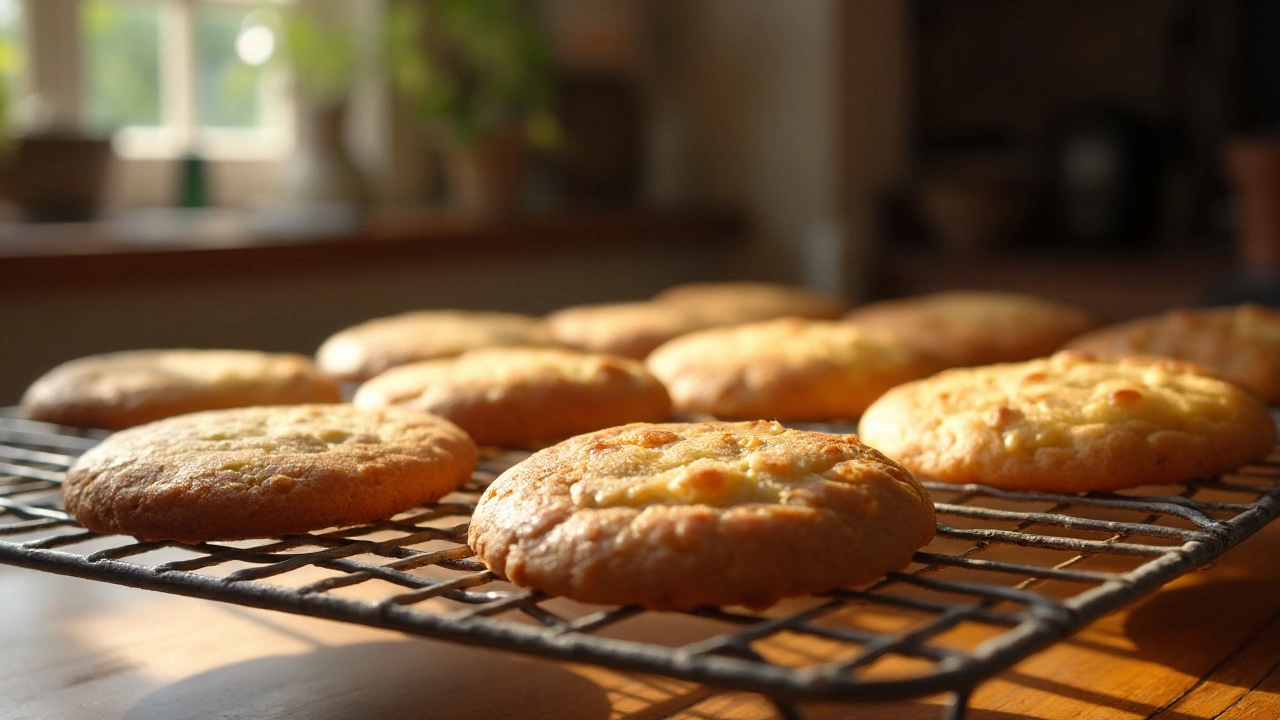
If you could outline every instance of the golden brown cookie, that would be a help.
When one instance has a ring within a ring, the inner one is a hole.
[[[876,398],[895,385],[931,374],[942,367],[935,358],[892,339],[867,333],[847,323],[789,318],[761,323],[705,330],[673,341],[656,350],[647,360],[648,369],[666,385],[677,413],[706,414],[727,419],[825,420],[857,417]]]
[[[1128,355],[1150,355],[1186,360],[1205,366],[1230,381],[1252,391],[1269,404],[1280,405],[1280,311],[1247,304],[1209,309],[1183,309],[1101,328],[1072,340],[1067,347],[1093,353],[1103,357],[1116,357]]]
[[[694,283],[668,288],[654,297],[654,302],[676,305],[689,309],[711,325],[727,325],[761,321],[784,317],[799,317],[815,319],[837,319],[848,310],[848,304],[841,299],[825,295],[802,287],[758,282],[724,282],[720,283]]]
[[[642,360],[656,347],[671,339],[708,326],[709,324],[684,308],[648,302],[634,302],[575,306],[557,311],[547,316],[547,321],[556,340],[566,345],[586,351],[604,353]]]
[[[469,544],[490,569],[516,584],[588,603],[641,605],[657,609],[686,609],[706,605],[767,606],[782,598],[866,583],[907,564],[916,550],[930,541],[935,531],[934,508],[925,492],[906,470],[852,436],[786,429],[776,423],[758,421],[741,423],[635,424],[579,436],[544,450],[506,471],[488,488],[477,505],[469,531]]]
[[[393,409],[371,410],[339,404],[244,408],[202,412],[170,418],[114,434],[79,458],[68,471],[62,492],[66,509],[81,525],[96,532],[126,534],[149,540],[171,539],[189,543],[211,540],[271,537],[379,520],[444,496],[465,482],[476,464],[476,446],[466,434],[448,421],[427,414]]]
[[[939,293],[903,299],[878,302],[855,309],[846,318],[859,326],[893,335],[901,340],[941,358],[951,367],[980,365],[1025,360],[1052,354],[1071,338],[1093,327],[1095,321],[1088,312],[1078,308],[1022,294],[992,292],[963,291]]]
[[[392,367],[418,361],[456,356],[469,350],[499,346],[551,346],[557,344],[542,319],[517,314],[458,310],[433,310],[413,312],[370,320],[338,332],[325,341],[317,352],[317,363],[322,371],[341,380],[364,381]]]
[[[353,403],[361,407],[399,407],[434,413],[451,420],[469,433],[478,444],[508,447],[541,447],[574,435],[630,422],[667,420],[671,403],[663,386],[637,361],[614,356],[537,348],[504,348],[470,352],[453,359],[416,363],[391,369],[360,386]]]
[[[891,390],[866,411],[859,426],[861,438],[921,476],[956,483],[980,483],[1009,489],[1075,492],[1183,482],[1233,470],[1268,453],[1275,443],[1275,427],[1266,407],[1255,397],[1193,365],[1165,359],[1132,357],[1108,361],[1069,351],[1046,358],[1019,363],[950,370]]]
[[[59,365],[30,385],[22,400],[23,410],[33,419],[73,426],[120,429],[179,414],[203,410],[259,405],[341,402],[337,383],[318,372],[309,359],[301,355],[232,350],[199,350],[183,349],[126,351],[85,357]]]

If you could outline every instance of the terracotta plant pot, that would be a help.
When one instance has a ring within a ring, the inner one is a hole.
[[[513,128],[487,133],[474,146],[457,148],[450,159],[449,181],[451,200],[457,210],[470,214],[505,215],[519,211],[530,161],[528,144],[523,134]]]
[[[30,135],[18,139],[5,155],[0,155],[0,193],[18,206],[24,220],[32,222],[69,222],[90,220],[96,215],[102,203],[112,153],[110,140],[73,133],[50,132]]]
[[[924,173],[917,187],[917,198],[920,210],[942,248],[960,254],[991,252],[1015,236],[1026,218],[1029,196],[1029,183],[1013,162],[997,158],[973,158],[965,160],[954,160],[942,166],[929,169]]]
[[[1236,239],[1237,260],[1245,267],[1254,270],[1266,269],[1271,270],[1280,269],[1280,138],[1261,137],[1234,140],[1227,144],[1224,153],[1224,161],[1227,173],[1236,191],[1238,199],[1239,226]]]

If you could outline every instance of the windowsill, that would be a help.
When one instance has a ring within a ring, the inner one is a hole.
[[[281,130],[213,128],[200,131],[194,139],[164,128],[128,127],[116,131],[112,138],[112,147],[118,161],[172,161],[187,155],[194,148],[202,159],[212,162],[280,162],[290,157],[294,151],[293,136]]]
[[[135,253],[140,252],[204,250],[318,241],[357,235],[361,226],[359,215],[344,207],[310,207],[294,211],[265,210],[153,208],[121,210],[107,213],[100,219],[91,222],[27,223],[11,219],[0,221],[0,258],[31,256],[47,257]]]
[[[469,217],[429,210],[382,210],[363,218],[342,208],[312,207],[295,210],[200,210],[162,209],[122,211],[95,222],[36,225],[0,221],[0,285],[9,294],[36,294],[110,286],[184,283],[202,279],[220,279],[269,274],[285,275],[308,269],[374,265],[436,264],[454,258],[517,256],[523,254],[628,252],[640,247],[703,247],[740,241],[745,226],[740,214],[732,210],[699,208],[568,210],[500,218]]]

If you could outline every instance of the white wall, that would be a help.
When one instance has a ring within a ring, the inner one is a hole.
[[[663,74],[656,82],[668,83],[686,118],[689,183],[695,198],[745,207],[753,219],[754,241],[745,257],[732,258],[725,272],[792,281],[802,280],[800,251],[806,231],[837,211],[839,165],[837,127],[838,79],[837,0],[695,0],[667,4],[671,26],[677,34],[674,59],[663,64]]]
[[[719,249],[736,247],[736,243],[680,246],[637,244],[591,252],[578,250],[546,251],[533,247],[496,256],[452,257],[440,262],[360,263],[324,268],[279,268],[277,272],[148,284],[138,287],[121,283],[115,287],[0,294],[0,322],[8,346],[0,343],[0,407],[16,402],[27,385],[57,363],[89,354],[144,347],[223,347],[311,353],[330,333],[369,318],[429,307],[488,309],[540,314],[572,304],[647,297],[672,284],[696,280],[711,274]]]
[[[859,298],[877,233],[875,217],[883,191],[905,180],[909,162],[912,25],[908,0],[667,0],[651,23],[651,107],[657,108],[659,136],[651,138],[651,194],[672,196],[673,177],[683,181],[687,197],[739,206],[750,213],[755,236],[748,252],[727,262],[724,273],[806,283]]]

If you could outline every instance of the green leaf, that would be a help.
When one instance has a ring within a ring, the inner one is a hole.
[[[388,9],[385,33],[390,74],[396,89],[423,121],[446,121],[459,141],[473,143],[486,133],[502,127],[523,127],[535,147],[552,147],[558,143],[558,126],[551,112],[554,101],[554,84],[550,50],[526,3],[516,0],[424,0],[395,3]]]

